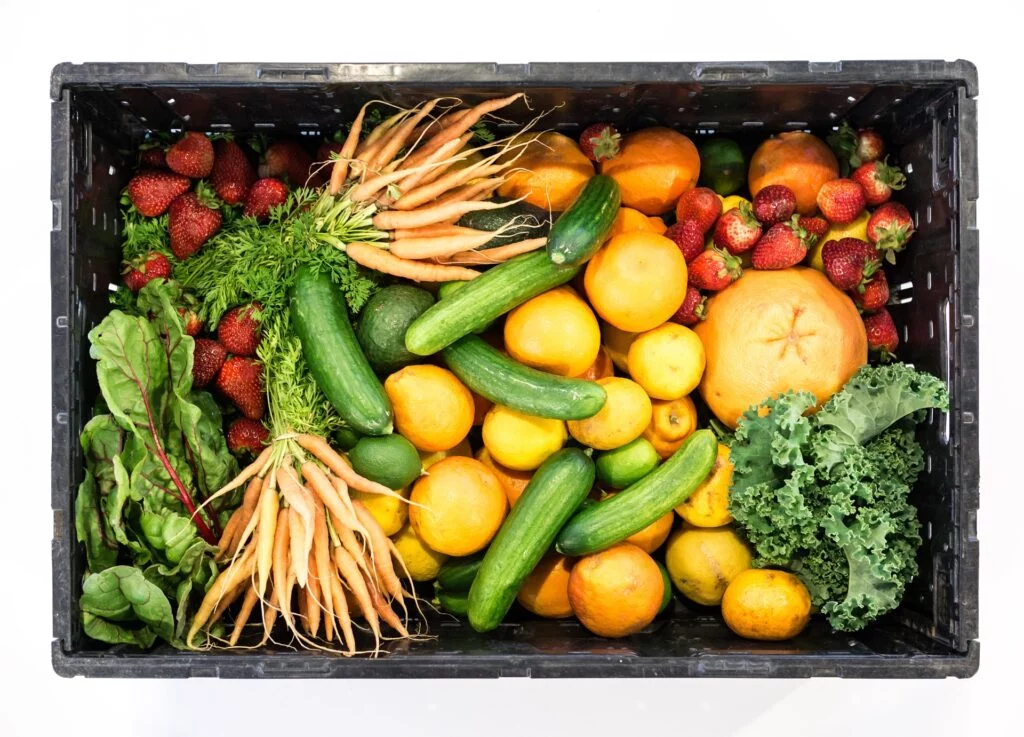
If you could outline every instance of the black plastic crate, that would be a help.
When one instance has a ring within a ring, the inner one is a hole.
[[[58,65],[52,74],[52,353],[53,666],[60,675],[136,677],[497,677],[728,676],[967,677],[978,669],[978,286],[976,68],[967,61],[625,64],[314,64],[112,64]],[[890,309],[902,332],[901,357],[947,381],[952,399],[949,414],[933,412],[924,433],[927,466],[913,494],[923,524],[919,574],[898,610],[857,635],[834,634],[820,621],[792,641],[781,643],[748,642],[732,635],[715,613],[677,603],[645,632],[616,642],[592,636],[576,623],[521,618],[484,637],[453,621],[432,620],[433,641],[392,644],[390,655],[371,660],[274,650],[194,655],[165,648],[146,653],[94,643],[83,636],[77,605],[85,556],[74,541],[73,498],[83,470],[78,436],[98,393],[85,335],[109,310],[107,285],[118,280],[120,241],[119,194],[130,176],[135,148],[148,129],[230,130],[319,136],[352,117],[360,104],[371,96],[409,105],[427,96],[457,94],[469,102],[513,90],[527,91],[535,110],[555,109],[545,123],[570,131],[593,120],[611,120],[626,129],[657,123],[672,126],[694,137],[726,133],[742,138],[802,128],[824,135],[840,120],[879,128],[910,177],[899,199],[913,212],[919,232],[890,278],[899,304]]]

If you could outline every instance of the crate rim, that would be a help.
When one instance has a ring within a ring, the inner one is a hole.
[[[69,301],[68,221],[70,213],[69,155],[67,90],[115,88],[127,84],[156,87],[177,85],[314,87],[329,84],[397,83],[414,84],[445,82],[471,84],[606,84],[687,83],[711,86],[732,85],[916,82],[951,83],[960,87],[961,109],[961,263],[974,271],[975,282],[960,302],[973,319],[961,337],[961,356],[978,357],[977,304],[978,233],[974,219],[978,194],[976,97],[978,93],[978,69],[973,62],[961,58],[954,61],[932,60],[670,62],[406,63],[230,63],[196,64],[160,62],[129,63],[99,62],[55,64],[50,75],[53,226],[51,230],[52,437],[51,504],[56,529],[52,545],[54,611],[51,665],[62,677],[214,677],[237,678],[330,677],[340,678],[415,677],[673,677],[706,676],[909,678],[972,677],[979,669],[978,606],[962,624],[965,650],[916,656],[844,655],[824,660],[812,655],[792,655],[779,662],[768,656],[735,654],[708,656],[663,657],[580,655],[460,656],[458,664],[448,656],[392,656],[378,660],[351,660],[298,653],[248,664],[231,655],[176,653],[154,657],[143,654],[124,657],[62,650],[67,624],[60,613],[72,594],[56,571],[74,552],[74,542],[55,534],[73,510],[66,461],[73,443],[66,413],[71,336],[68,329]],[[978,398],[976,389],[962,398],[956,419],[968,463],[961,476],[966,495],[959,513],[969,531],[964,556],[963,592],[978,601],[978,547],[973,525],[978,507],[979,453],[977,431]]]

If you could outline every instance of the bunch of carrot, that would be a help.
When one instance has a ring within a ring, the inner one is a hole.
[[[373,655],[379,653],[383,622],[403,638],[409,637],[407,599],[413,599],[412,582],[394,545],[364,505],[350,497],[349,489],[393,496],[397,493],[356,473],[347,461],[320,436],[300,434],[275,440],[263,453],[211,499],[247,484],[242,503],[229,520],[220,539],[218,560],[229,561],[209,588],[195,616],[186,640],[188,647],[197,647],[196,636],[205,631],[213,646],[212,628],[235,601],[243,600],[227,645],[236,646],[258,603],[260,607],[264,645],[279,615],[296,641],[303,647],[352,655],[357,653],[352,618],[363,617],[374,637]],[[402,568],[408,589],[396,572],[395,564]],[[343,642],[344,650],[336,650],[329,643]],[[349,594],[356,610],[351,612]],[[297,597],[298,613],[292,606]]]
[[[343,248],[355,262],[380,272],[417,281],[449,281],[474,279],[480,272],[464,266],[496,264],[545,245],[546,238],[534,238],[480,252],[479,248],[517,222],[512,221],[496,232],[456,226],[456,221],[468,212],[502,208],[519,201],[493,202],[486,200],[502,184],[518,158],[535,137],[523,135],[529,124],[515,136],[480,147],[467,148],[474,134],[472,129],[483,117],[509,105],[524,96],[520,93],[503,98],[488,100],[473,107],[430,117],[443,99],[430,100],[410,110],[402,110],[381,122],[360,140],[368,102],[360,111],[332,169],[328,195],[346,197],[356,204],[376,206],[373,226],[388,233],[389,243],[348,243]],[[455,164],[488,150],[493,151],[479,160],[457,168]]]

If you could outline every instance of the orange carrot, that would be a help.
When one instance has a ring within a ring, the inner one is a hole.
[[[412,259],[443,258],[459,252],[473,250],[486,244],[510,228],[516,226],[515,222],[509,222],[494,231],[482,231],[474,230],[467,234],[444,237],[409,238],[398,240],[392,243],[389,249],[391,253],[400,258]]]
[[[343,636],[349,654],[355,653],[355,641],[347,599],[340,580],[335,569],[335,575],[329,577],[333,600],[335,603],[335,615],[339,624],[339,629]]]
[[[230,636],[229,643],[232,647],[236,645],[245,627],[258,600],[258,593],[250,581],[238,614],[235,619],[233,630]]]
[[[367,107],[371,102],[367,102],[361,107],[335,162],[333,167],[328,191],[332,195],[338,195],[348,176],[350,165],[350,161],[353,157],[358,144]]]
[[[273,563],[273,553],[279,509],[279,500],[273,474],[268,474],[271,478],[261,492],[259,515],[257,524],[259,531],[257,543],[256,566],[258,581],[257,589],[262,599],[266,589]]]
[[[289,508],[283,506],[278,513],[273,551],[272,573],[275,591],[279,594],[278,598],[282,616],[290,629],[295,630],[291,615],[287,584],[289,573],[288,565],[290,528],[289,521]]]
[[[444,264],[473,265],[487,265],[500,263],[522,254],[544,247],[547,242],[547,237],[540,237],[521,241],[503,246],[488,249],[481,251],[474,250],[457,253],[447,257],[437,259]]]
[[[430,205],[437,207],[454,203],[482,200],[486,198],[506,180],[502,177],[474,181],[447,192],[433,201]]]
[[[387,251],[365,243],[351,243],[346,246],[346,253],[358,264],[382,273],[419,282],[430,282],[463,281],[470,280],[479,276],[478,272],[460,267],[437,265],[402,259],[395,256]]]
[[[321,618],[321,601],[322,593],[318,570],[313,552],[309,552],[307,564],[307,568],[310,573],[305,587],[300,594],[306,601],[307,632],[314,638],[318,635]]]
[[[438,100],[434,99],[427,102],[414,115],[403,121],[373,159],[367,162],[367,170],[372,171],[378,171],[390,163],[402,148],[413,131],[434,108]]]
[[[482,232],[475,229],[444,223],[411,229],[400,229],[391,232],[391,236],[394,241],[410,238],[428,238],[444,236],[473,235]]]
[[[329,535],[326,524],[325,508],[321,499],[317,495],[314,499],[315,518],[314,523],[314,545],[313,552],[317,571],[320,578],[320,584],[325,612],[325,636],[328,640],[332,639],[332,633],[334,613],[333,590],[326,579],[333,575],[330,557],[330,546]]]
[[[468,156],[470,152],[457,153],[472,139],[473,133],[467,133],[462,136],[446,143],[414,167],[404,166],[400,169],[409,175],[400,180],[397,185],[399,191],[411,191],[417,184],[432,181],[443,174],[450,166]]]
[[[499,173],[511,166],[512,160],[499,164],[494,163],[500,154],[495,154],[480,161],[460,169],[445,174],[434,181],[411,190],[403,190],[402,194],[391,207],[397,210],[412,210],[438,197],[446,192],[471,180],[489,177]]]
[[[444,128],[433,137],[422,145],[421,150],[407,160],[408,166],[416,166],[424,158],[441,146],[466,132],[485,115],[500,109],[509,105],[524,95],[524,93],[517,93],[508,97],[495,99],[487,100],[470,109],[453,124]]]
[[[408,631],[401,620],[394,611],[383,598],[378,590],[371,585],[368,590],[376,612],[384,622],[390,626],[398,632],[401,637],[409,637]]]
[[[395,572],[388,552],[387,537],[380,525],[365,506],[359,500],[353,502],[358,521],[369,531],[372,550],[376,552],[373,559],[375,569],[388,593],[398,600],[402,601],[402,585]]]
[[[501,209],[519,201],[523,198],[501,202],[462,202],[425,207],[410,211],[402,211],[390,210],[377,213],[373,219],[374,226],[382,230],[392,230],[402,228],[415,228],[456,219],[469,212],[484,210]]]
[[[308,434],[300,434],[295,439],[299,445],[327,466],[333,474],[342,480],[350,487],[358,491],[383,495],[404,499],[401,495],[383,485],[356,474],[349,462],[329,445],[326,439],[320,436]]]
[[[194,618],[185,643],[190,647],[195,636],[207,623],[215,609],[222,600],[226,596],[242,581],[252,573],[254,558],[251,547],[239,558],[230,566],[219,574],[206,593]]]
[[[352,592],[376,638],[378,643],[380,635],[379,621],[371,598],[365,582],[354,559],[341,547],[335,547],[333,553],[336,566]]]

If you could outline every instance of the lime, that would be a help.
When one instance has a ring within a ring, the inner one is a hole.
[[[649,473],[658,465],[659,457],[655,448],[647,439],[640,437],[616,449],[600,453],[596,456],[596,471],[597,479],[603,486],[618,489],[623,489],[638,481]]]
[[[408,485],[420,475],[422,465],[418,451],[407,439],[397,434],[384,436],[362,438],[348,454],[355,472],[371,480],[393,489],[399,489]]]
[[[740,189],[746,182],[746,163],[739,145],[730,139],[715,137],[702,144],[699,149],[700,161],[700,170],[699,183],[703,186],[708,186],[720,195],[726,196]]]
[[[343,451],[349,451],[354,447],[363,436],[350,427],[345,426],[335,431],[333,438],[335,447]]]

